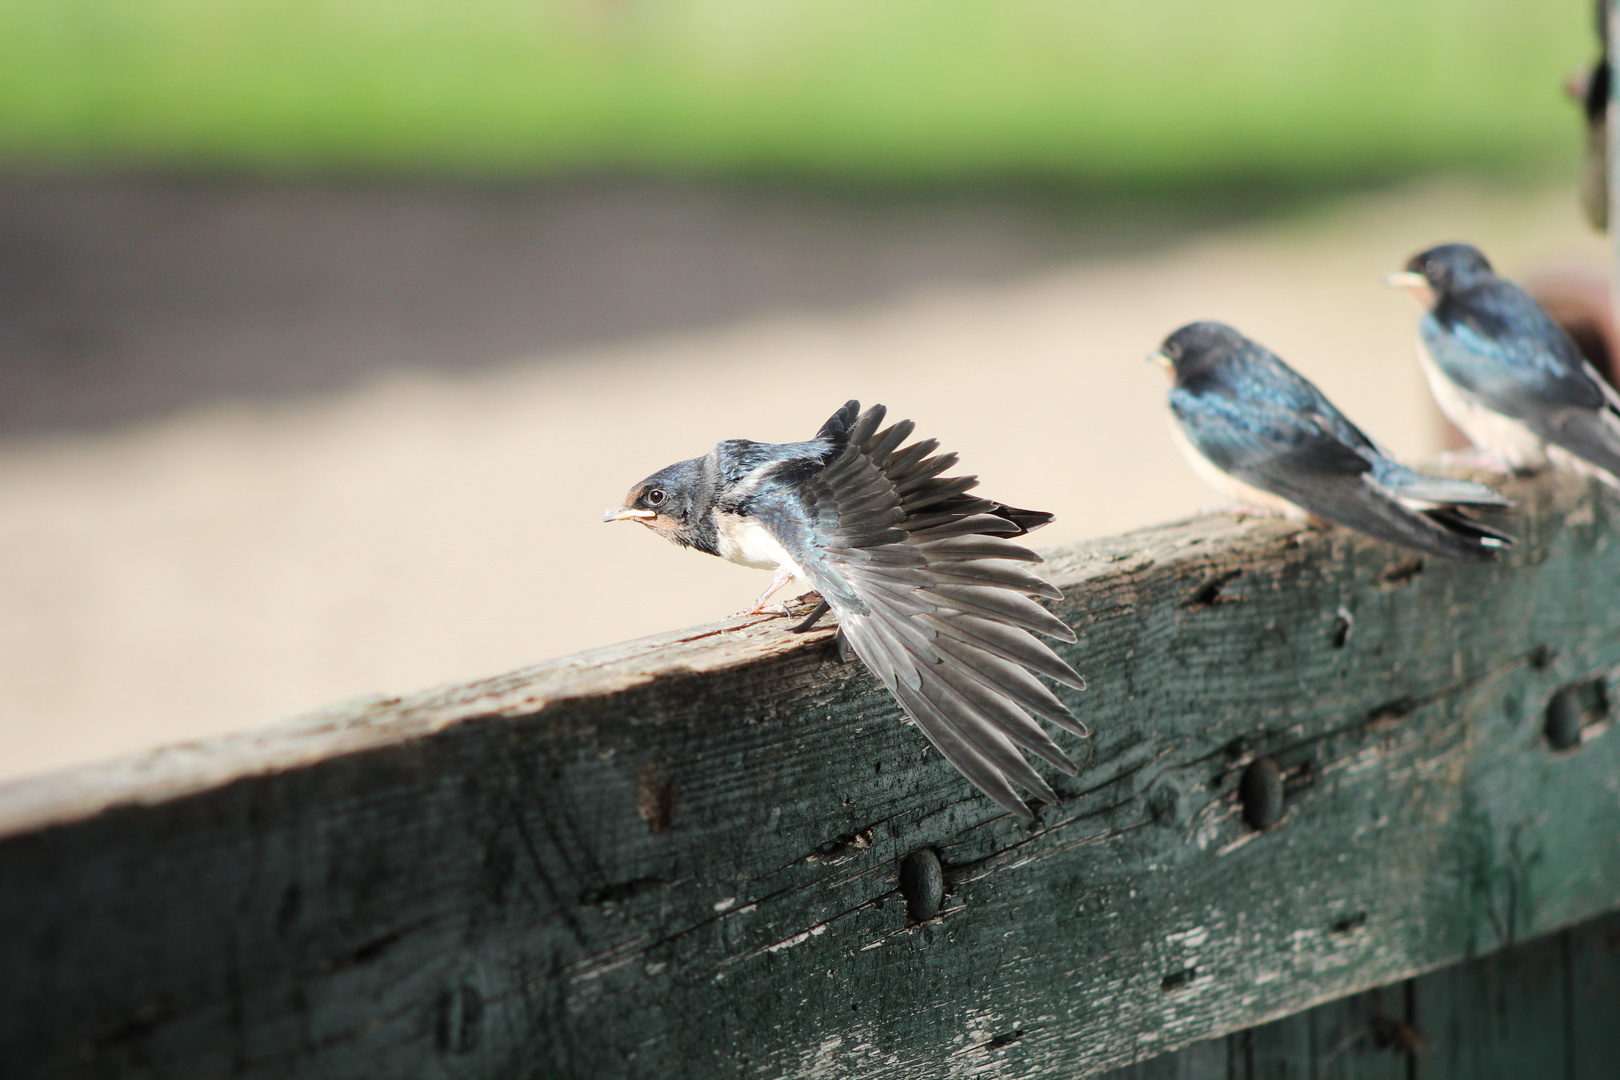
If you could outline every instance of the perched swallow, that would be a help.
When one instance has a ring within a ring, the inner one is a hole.
[[[799,629],[806,629],[829,608],[838,616],[840,633],[944,756],[997,804],[1028,819],[1032,814],[1013,786],[1014,782],[1050,805],[1058,797],[1018,750],[1020,745],[1071,776],[1078,769],[1033,718],[1032,713],[1079,737],[1090,732],[1035,675],[1081,690],[1085,680],[1034,634],[1075,642],[1076,634],[1031,598],[1061,599],[1060,591],[1024,567],[1043,560],[1011,539],[1049,522],[1051,514],[1017,509],[966,493],[978,483],[974,476],[943,477],[958,459],[954,453],[936,454],[937,439],[905,444],[915,426],[907,419],[879,431],[887,410],[879,404],[863,412],[853,399],[834,414],[810,441],[780,445],[727,439],[704,456],[669,466],[631,488],[624,505],[603,520],[635,520],[673,542],[747,566],[777,571],[774,580],[751,611],[760,612],[770,594],[797,575],[817,589],[823,603]]]
[[[1439,409],[1480,448],[1509,469],[1533,471],[1555,463],[1620,487],[1620,397],[1583,357],[1568,335],[1529,294],[1516,284],[1497,276],[1483,254],[1470,245],[1452,242],[1413,255],[1405,270],[1387,275],[1385,283],[1410,288],[1429,309],[1420,321],[1419,359]]]
[[[1482,484],[1420,473],[1400,464],[1350,422],[1317,388],[1272,353],[1225,324],[1201,321],[1182,327],[1167,337],[1153,358],[1172,371],[1174,383],[1169,395],[1173,436],[1200,477],[1238,500],[1302,521],[1313,515],[1396,545],[1457,559],[1489,560],[1512,540],[1459,514],[1456,505],[1506,507],[1510,501]]]

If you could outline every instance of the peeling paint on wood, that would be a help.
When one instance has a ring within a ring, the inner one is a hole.
[[[1611,682],[1620,662],[1620,499],[1572,478],[1513,483],[1520,547],[1499,566],[1421,565],[1371,540],[1279,522],[1209,518],[1048,553],[1079,643],[1064,650],[1093,688],[1062,695],[1098,732],[1079,776],[1050,778],[1063,799],[1029,826],[1002,814],[932,752],[862,666],[837,662],[830,629],[792,636],[784,619],[757,619],[687,630],[410,697],[367,701],[252,732],[0,789],[0,1074],[53,1076],[1076,1076],[1120,1067],[1574,924],[1620,905],[1620,737],[1581,710],[1581,738],[1564,751],[1548,744],[1546,708],[1564,687]],[[937,913],[913,920],[899,884],[902,859],[928,848],[943,870]],[[1261,832],[1244,819],[1241,777],[1262,758],[1275,763],[1282,816]]]

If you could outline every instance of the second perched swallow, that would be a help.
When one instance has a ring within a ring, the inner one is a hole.
[[[1313,515],[1396,545],[1456,559],[1489,560],[1512,539],[1457,513],[1458,505],[1505,507],[1512,504],[1494,490],[1471,481],[1427,475],[1401,465],[1351,423],[1317,388],[1272,353],[1223,323],[1199,322],[1182,327],[1166,338],[1155,358],[1173,371],[1174,384],[1169,396],[1176,440],[1201,478],[1241,501],[1303,520]]]
[[[623,506],[603,520],[635,520],[675,543],[751,567],[777,570],[774,580],[752,609],[760,612],[768,596],[797,575],[811,583],[823,600],[802,630],[829,608],[838,616],[840,633],[944,756],[997,804],[1026,818],[1032,816],[1013,783],[1051,804],[1058,797],[1018,750],[1021,745],[1069,775],[1078,769],[1032,717],[1041,717],[1078,736],[1090,732],[1035,675],[1084,690],[1084,679],[1034,634],[1075,642],[1076,634],[1031,598],[1061,599],[1060,591],[1024,567],[1042,559],[1011,539],[1052,520],[1048,513],[1021,510],[966,493],[978,484],[975,476],[943,476],[958,460],[931,439],[905,445],[915,426],[908,419],[879,431],[886,409],[848,401],[809,441],[776,445],[728,439],[707,455],[667,467],[632,488]]]
[[[1530,472],[1555,463],[1620,487],[1620,396],[1587,362],[1569,336],[1522,287],[1496,275],[1483,253],[1470,245],[1451,242],[1413,255],[1405,270],[1386,276],[1386,283],[1406,287],[1433,301],[1420,323],[1419,358],[1439,409],[1479,448],[1500,459],[1505,468]]]

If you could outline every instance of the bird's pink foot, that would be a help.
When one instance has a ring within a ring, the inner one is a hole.
[[[787,604],[766,605],[769,598],[786,584],[795,576],[792,570],[783,566],[777,570],[769,587],[749,607],[730,614],[726,618],[734,618],[764,614],[781,615],[790,615]]]

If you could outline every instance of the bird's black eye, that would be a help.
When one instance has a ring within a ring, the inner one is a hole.
[[[1439,270],[1438,264],[1433,260],[1429,260],[1424,263],[1423,271],[1426,276],[1435,276]]]
[[[665,492],[660,489],[651,489],[645,493],[645,499],[649,505],[655,506],[659,505],[665,500],[666,496]]]

